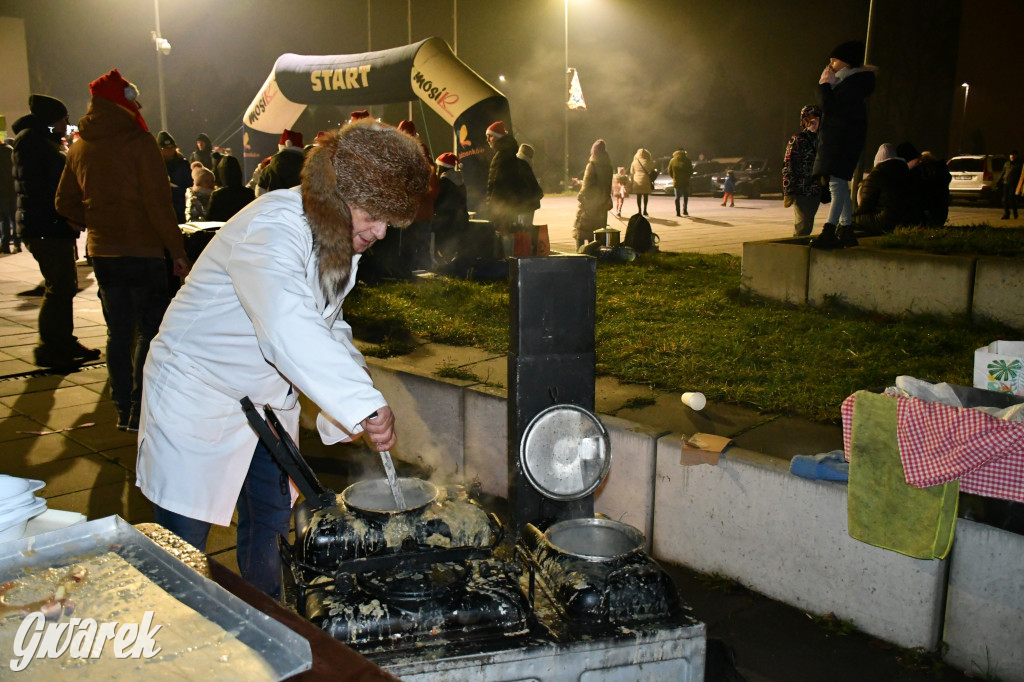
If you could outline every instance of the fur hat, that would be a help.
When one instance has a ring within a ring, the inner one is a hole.
[[[531,163],[535,155],[535,150],[533,146],[526,143],[521,144],[517,153],[517,157]]]
[[[28,103],[30,111],[37,119],[41,124],[48,125],[54,123],[68,116],[68,110],[61,100],[49,96],[37,94],[29,95]]]
[[[176,142],[169,132],[162,130],[157,134],[156,141],[161,148],[172,147],[177,147]]]
[[[498,138],[503,138],[508,132],[503,121],[496,121],[486,128],[486,134]]]
[[[446,152],[437,157],[436,161],[436,165],[446,168],[455,168],[458,164],[458,158],[454,153]]]
[[[851,40],[843,43],[834,48],[830,53],[828,57],[838,59],[846,63],[851,67],[859,67],[863,65],[865,50],[865,45],[863,41],[857,40]]]
[[[415,137],[417,134],[417,130],[415,125],[413,121],[409,120],[403,120],[398,124],[397,129],[407,134]]]
[[[294,147],[300,149],[303,147],[303,135],[299,132],[285,129],[282,134],[278,146],[280,150],[290,147]]]
[[[138,102],[139,91],[137,87],[122,77],[116,68],[90,83],[89,87],[91,96],[95,98],[100,97],[111,101],[135,113],[135,119],[141,129],[148,132],[148,128],[140,112],[141,106]]]
[[[902,158],[897,151],[895,146],[890,143],[882,143],[879,147],[874,158],[874,165],[876,166],[883,162],[891,159]]]
[[[370,118],[370,113],[366,110],[357,110],[350,113],[350,122],[352,122],[366,118]]]
[[[321,289],[328,300],[333,300],[343,291],[351,271],[352,245],[351,209],[358,208],[392,226],[403,227],[411,223],[423,198],[428,192],[431,169],[418,141],[393,127],[370,119],[350,123],[326,134],[308,154],[302,172],[301,188],[304,212],[311,229]]]

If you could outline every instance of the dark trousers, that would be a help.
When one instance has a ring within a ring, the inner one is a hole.
[[[16,224],[16,197],[0,198],[0,252],[8,253],[10,245],[21,246],[21,240],[18,234]]]
[[[44,280],[44,293],[39,312],[38,323],[40,342],[36,355],[46,355],[54,358],[70,356],[75,347],[77,340],[73,333],[73,301],[78,289],[76,262],[76,244],[73,238],[27,238],[24,243],[38,264]]]
[[[276,463],[264,445],[258,442],[237,502],[238,523],[236,557],[240,572],[243,578],[272,597],[280,599],[281,587],[281,563],[277,543],[278,534],[288,538],[290,529],[291,511],[290,489],[287,477]],[[154,505],[154,521],[175,533],[204,553],[211,524],[175,513]]]
[[[798,195],[794,195],[794,218],[795,222],[794,231],[794,236],[806,236],[811,234],[813,230],[815,216],[820,204],[820,199],[818,196]]]
[[[1017,196],[1015,192],[1015,183],[1010,183],[1005,186],[1003,192],[1003,202],[1004,212],[1003,217],[1011,217],[1018,218]]]
[[[680,198],[682,198],[682,211],[684,214],[688,213],[689,186],[685,186],[683,187],[674,187],[675,207],[677,215],[680,215]]]
[[[160,258],[118,257],[93,257],[93,266],[107,329],[107,364],[112,397],[121,419],[127,421],[132,411],[139,412],[141,401],[143,369],[151,340],[156,334],[169,301],[165,260]]]
[[[642,211],[645,215],[647,212],[649,194],[637,194],[636,197],[638,213]]]

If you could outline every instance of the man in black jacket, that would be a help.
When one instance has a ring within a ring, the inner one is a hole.
[[[20,237],[39,265],[45,288],[38,319],[39,343],[34,350],[35,364],[44,367],[68,367],[99,358],[101,351],[84,347],[73,334],[73,300],[78,290],[76,264],[76,240],[80,232],[56,212],[55,197],[59,181],[65,165],[65,156],[59,144],[67,131],[68,113],[66,106],[58,99],[42,95],[32,95],[29,99],[30,114],[20,118],[11,126],[16,135],[13,145],[14,174],[17,193],[17,227]]]
[[[184,158],[176,144],[176,142],[169,132],[160,130],[156,139],[165,163],[171,186],[172,201],[178,224],[187,223],[186,208],[186,198],[187,190],[192,184],[192,174],[190,163]]]
[[[1003,202],[1004,212],[1001,218],[1005,220],[1011,218],[1011,212],[1014,219],[1018,218],[1018,213],[1016,189],[1021,177],[1022,167],[1022,163],[1016,149],[1010,152],[1008,160],[1004,163],[1003,174],[1001,180],[1003,187]]]

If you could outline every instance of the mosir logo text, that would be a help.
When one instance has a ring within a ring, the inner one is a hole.
[[[70,618],[69,622],[45,623],[43,612],[35,612],[27,616],[17,631],[12,652],[19,658],[10,659],[10,670],[17,672],[26,669],[33,659],[58,659],[66,654],[71,658],[100,658],[108,642],[112,643],[114,656],[119,659],[132,658],[151,658],[162,650],[155,645],[154,637],[163,625],[152,626],[153,611],[146,611],[141,624],[109,622],[99,624],[93,619]]]

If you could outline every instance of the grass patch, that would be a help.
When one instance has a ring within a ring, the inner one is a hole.
[[[451,365],[444,365],[434,372],[438,377],[460,380],[480,382],[480,378],[473,372],[465,368]]]
[[[840,402],[857,389],[881,390],[903,374],[934,381],[971,385],[974,349],[997,339],[1016,338],[1017,333],[999,324],[911,316],[895,317],[859,312],[835,303],[825,308],[796,307],[739,294],[740,258],[723,254],[666,253],[626,263],[600,263],[597,275],[596,330],[597,372],[620,380],[670,392],[700,391],[713,400],[751,406],[764,411],[797,415],[826,423],[838,423]],[[345,317],[361,337],[363,326],[380,329],[384,319],[394,339],[413,334],[433,342],[478,347],[497,354],[508,350],[508,282],[474,282],[437,278],[430,280],[357,287],[346,301]]]
[[[944,255],[978,255],[1017,258],[1024,256],[1024,228],[996,228],[983,224],[951,227],[899,227],[892,233],[872,240],[870,244],[875,248],[915,250]]]

